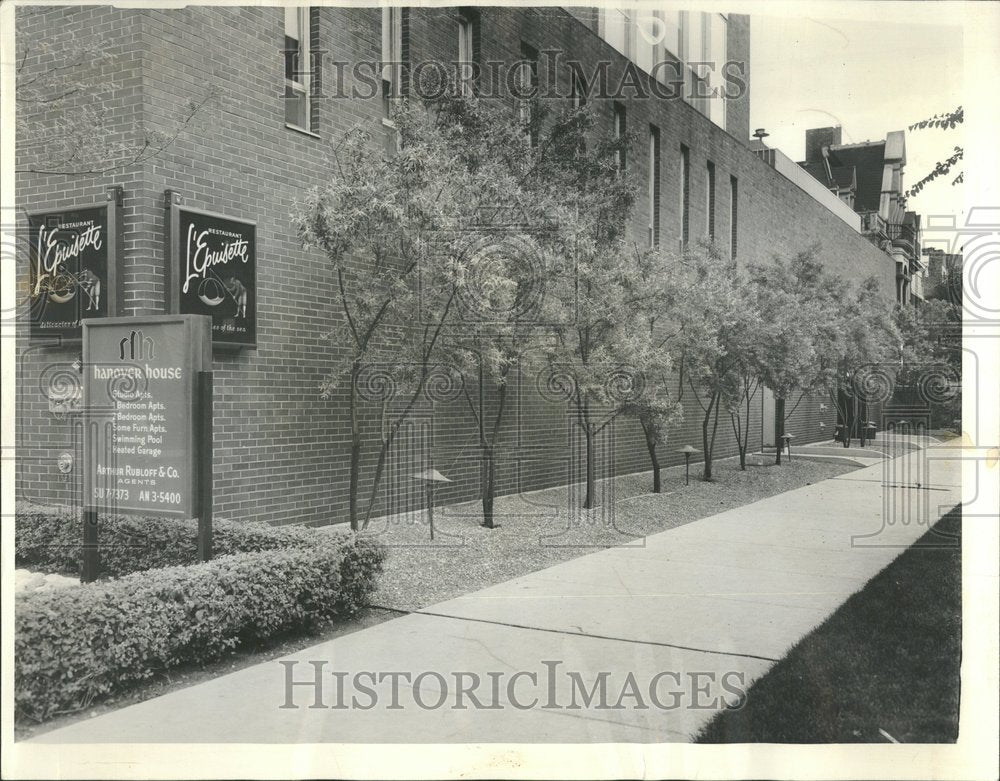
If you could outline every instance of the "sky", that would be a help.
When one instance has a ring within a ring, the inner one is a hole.
[[[804,159],[805,129],[841,124],[844,144],[884,139],[886,134],[932,116],[953,110],[963,103],[963,28],[937,23],[916,24],[899,21],[907,18],[906,12],[870,4],[863,16],[849,19],[823,17],[823,6],[815,7],[815,17],[751,15],[751,132],[762,127],[771,135],[764,142],[799,162]],[[962,146],[962,124],[953,130],[927,129],[906,132],[907,161],[903,184],[909,187],[951,154],[955,145]],[[952,174],[929,183],[919,195],[909,199],[908,207],[923,215],[962,214],[964,204],[962,186],[951,186],[956,170]]]

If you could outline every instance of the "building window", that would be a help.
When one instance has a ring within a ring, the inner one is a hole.
[[[458,34],[458,71],[457,75],[461,94],[470,98],[477,91],[480,72],[479,58],[480,33],[478,12],[474,9],[462,8],[459,13]]]
[[[681,14],[686,12],[671,10],[664,10],[658,12],[658,17],[663,25],[663,30],[664,34],[662,42],[664,53],[668,55],[668,59],[681,59]]]
[[[715,240],[715,164],[709,160],[706,165],[706,204],[707,226],[707,233],[710,240]]]
[[[649,162],[648,181],[649,219],[648,234],[650,247],[658,246],[660,242],[660,134],[658,128],[650,124],[649,135]]]
[[[285,7],[284,12],[285,50],[285,125],[301,130],[315,132],[315,107],[310,99],[313,86],[312,58],[313,42],[317,32],[317,15],[308,7]]]
[[[630,9],[614,8],[600,8],[598,34],[624,56],[630,59],[634,57],[636,30]]]
[[[630,43],[634,52],[631,58],[639,67],[648,74],[653,74],[656,59],[657,45],[655,35],[660,33],[660,12],[637,9],[633,17],[631,25],[632,30]],[[654,35],[650,35],[651,30]]]
[[[680,88],[685,101],[720,127],[725,128],[725,91],[727,86],[723,74],[727,53],[728,17],[724,14],[695,11],[683,11],[638,7],[616,8],[597,8],[597,34],[619,52],[662,83]]]
[[[613,104],[614,120],[614,138],[621,144],[616,153],[616,161],[619,172],[625,172],[627,163],[626,156],[626,151],[623,140],[627,132],[627,120],[626,109],[624,105],[615,101]]]
[[[731,206],[730,215],[730,253],[733,260],[737,258],[738,215],[738,182],[736,176],[730,176],[730,202]]]
[[[518,64],[517,93],[519,119],[525,130],[525,143],[533,147],[537,142],[537,128],[533,111],[534,101],[537,95],[538,85],[538,51],[522,42],[521,47],[521,59]]]
[[[681,242],[683,247],[687,247],[689,240],[689,225],[690,153],[688,147],[682,144],[680,148],[680,204],[681,226]]]
[[[709,100],[708,117],[720,128],[725,129],[726,125],[725,109],[726,105],[725,91],[727,86],[723,74],[728,54],[727,48],[728,26],[728,18],[721,14],[711,14],[709,23],[708,58],[713,65],[712,69],[709,75],[709,85],[713,96]]]
[[[392,153],[398,149],[398,132],[392,120],[392,110],[395,100],[401,98],[404,93],[403,77],[404,51],[404,14],[406,9],[398,7],[383,7],[382,16],[381,87],[383,112],[382,119],[385,135],[385,147],[387,152]]]
[[[712,14],[695,11],[683,11],[679,13],[678,49],[684,75],[684,99],[702,114],[709,116],[711,111],[710,96],[713,83],[713,72],[708,64],[711,60],[712,42]]]

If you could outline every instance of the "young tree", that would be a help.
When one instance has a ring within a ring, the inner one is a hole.
[[[761,386],[760,378],[750,363],[742,365],[736,388],[736,395],[729,400],[728,410],[732,427],[737,444],[739,457],[740,469],[746,471],[746,457],[749,444],[750,426],[752,404]]]
[[[809,394],[828,387],[831,365],[822,353],[829,350],[828,339],[835,334],[837,313],[834,291],[842,286],[826,273],[816,257],[815,247],[785,258],[775,257],[770,263],[751,266],[749,271],[751,296],[759,322],[756,338],[754,361],[758,378],[773,391],[775,399],[775,415],[779,433],[784,433],[784,424]],[[776,443],[776,464],[781,464],[781,441]],[[797,395],[790,409],[785,404]]]
[[[924,302],[918,307],[900,307],[896,312],[894,320],[900,339],[899,367],[895,377],[897,392],[906,390],[930,406],[932,425],[949,429],[961,416],[962,339],[961,307],[952,300],[932,299]]]
[[[478,194],[472,222],[461,227],[474,241],[469,244],[465,267],[465,287],[444,340],[450,364],[462,373],[462,392],[476,424],[480,457],[480,491],[484,527],[493,528],[497,461],[510,386],[546,331],[540,319],[540,297],[545,293],[538,234],[551,230],[544,200],[538,197],[527,197],[523,183],[532,177],[536,149],[524,149],[524,127],[508,106],[449,93],[431,105],[438,131],[450,146],[454,157],[483,188]]]
[[[623,413],[637,419],[642,429],[653,473],[653,493],[661,493],[662,487],[658,447],[665,444],[669,426],[680,418],[683,412],[679,399],[683,391],[683,375],[679,375],[677,396],[670,393],[673,364],[670,354],[670,344],[678,338],[685,325],[672,322],[676,309],[676,302],[672,296],[671,273],[678,260],[656,248],[642,252],[634,246],[636,262],[632,271],[642,295],[635,296],[635,310],[639,323],[648,329],[650,338],[648,349],[641,352],[645,362],[638,367],[644,379],[624,405]]]
[[[702,411],[703,480],[712,481],[713,460],[720,410],[733,408],[742,398],[741,378],[748,372],[747,333],[751,331],[750,322],[752,315],[745,276],[739,268],[710,244],[702,243],[686,251],[672,276],[676,322],[684,324],[673,344],[674,359]]]
[[[388,453],[401,425],[421,395],[438,360],[442,329],[450,314],[462,279],[462,259],[467,236],[453,229],[466,210],[475,185],[421,109],[403,107],[394,115],[400,134],[400,148],[396,155],[386,156],[378,143],[360,129],[350,132],[333,154],[334,172],[328,184],[308,192],[291,217],[304,244],[321,248],[330,260],[337,281],[341,319],[335,332],[337,343],[349,345],[322,386],[327,396],[346,380],[351,424],[349,511],[351,529],[359,529],[359,485],[364,444],[360,416],[364,382],[373,382],[392,389],[382,394],[383,404],[399,394],[408,399],[383,428],[381,445],[363,522],[370,519]],[[433,237],[433,251],[428,251],[428,237]]]
[[[543,321],[551,326],[553,337],[543,349],[549,386],[561,388],[572,405],[585,447],[585,509],[596,507],[596,439],[624,411],[626,402],[634,397],[643,379],[636,367],[646,364],[650,341],[648,329],[635,314],[635,302],[644,295],[631,271],[635,258],[634,247],[625,240],[627,222],[634,203],[634,190],[620,169],[630,138],[597,138],[592,111],[585,107],[563,115],[555,120],[534,153],[532,171],[523,184],[532,197],[538,197],[553,209],[554,229],[542,238],[546,290],[541,309]]]
[[[663,360],[665,353],[649,351],[650,360],[643,368],[643,382],[624,402],[622,411],[638,420],[642,429],[653,473],[652,493],[662,493],[661,475],[661,466],[658,454],[658,446],[666,444],[669,426],[680,418],[683,410],[670,392],[669,359]]]
[[[873,396],[888,397],[902,358],[903,340],[898,326],[899,308],[882,294],[877,278],[872,277],[855,284],[840,283],[845,293],[838,298],[832,328],[821,332],[824,346],[819,350],[819,358],[824,361],[829,395],[841,418],[846,421],[858,418],[845,404],[853,405]],[[844,445],[848,445],[851,433],[845,430]]]

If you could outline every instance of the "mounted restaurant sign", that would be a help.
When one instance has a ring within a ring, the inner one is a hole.
[[[30,331],[32,338],[59,337],[70,340],[82,339],[82,320],[117,315],[117,267],[123,255],[122,205],[123,191],[119,187],[108,190],[107,203],[86,207],[28,215],[29,243]]]
[[[256,347],[256,226],[254,222],[225,216],[183,205],[183,199],[178,193],[167,190],[168,214],[167,227],[170,261],[170,311],[175,313],[206,315],[212,317],[212,341],[214,345],[238,348]]]

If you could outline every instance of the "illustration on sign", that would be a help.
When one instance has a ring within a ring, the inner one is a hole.
[[[213,343],[250,348],[256,344],[256,235],[253,223],[171,204],[170,230],[173,260],[173,306],[179,313],[209,315],[212,319]]]
[[[117,228],[120,223],[111,207],[103,205],[70,211],[45,213],[29,215],[29,271],[31,310],[31,333],[33,337],[59,336],[68,339],[80,339],[82,319],[115,315],[115,292],[114,277],[118,243]]]

